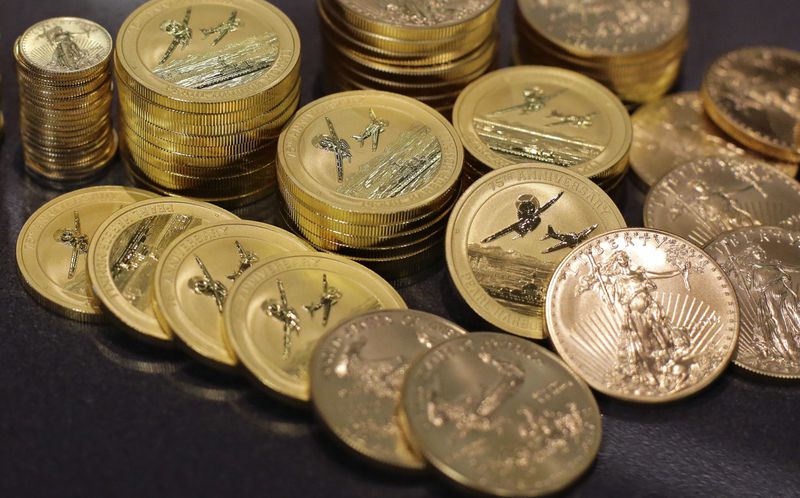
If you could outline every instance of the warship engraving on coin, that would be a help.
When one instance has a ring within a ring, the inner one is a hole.
[[[702,247],[725,231],[756,225],[781,226],[800,230],[800,183],[761,162],[735,158],[713,157],[691,162],[678,167],[661,179],[651,190],[645,202],[644,215],[644,226],[674,233],[689,240]]]
[[[552,493],[568,486],[589,467],[599,449],[601,434],[600,414],[594,398],[585,383],[568,370],[556,356],[543,348],[526,340],[498,333],[472,333],[435,346],[409,369],[402,396],[402,418],[412,443],[434,467],[460,484],[479,491],[499,496],[537,496]]]
[[[547,324],[555,347],[564,360],[595,389],[611,396],[638,402],[665,402],[691,395],[712,382],[726,367],[735,348],[739,323],[738,305],[732,285],[718,265],[700,249],[685,240],[663,232],[640,229],[626,229],[602,235],[580,246],[564,260],[556,270],[548,290],[546,314]]]
[[[411,364],[419,355],[447,339],[467,333],[463,329],[439,317],[418,311],[384,310],[363,315],[340,325],[318,343],[311,364],[311,397],[320,416],[333,433],[354,450],[381,463],[408,469],[422,469],[426,463],[409,448],[396,417],[404,375]]]
[[[755,150],[784,161],[800,162],[800,107],[797,102],[800,97],[800,52],[774,47],[749,47],[729,53],[720,58],[709,68],[702,85],[702,93],[707,112],[717,125],[738,141]]]
[[[726,233],[710,244],[705,250],[717,261],[733,283],[740,306],[741,322],[738,345],[733,360],[736,364],[749,370],[768,376],[788,378],[800,378],[800,286],[800,232],[787,230],[777,227],[750,227]]]

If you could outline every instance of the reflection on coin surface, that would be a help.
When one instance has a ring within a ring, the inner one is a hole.
[[[569,485],[589,467],[598,452],[601,436],[601,422],[598,407],[588,387],[553,354],[532,342],[500,333],[473,333],[444,342],[426,353],[409,369],[403,389],[401,419],[412,443],[433,466],[458,483],[481,492],[502,496],[540,496],[558,491]]]
[[[664,232],[642,229],[626,229],[602,235],[576,248],[555,271],[548,291],[546,312],[547,326],[556,349],[564,360],[595,389],[613,397],[640,402],[665,402],[691,395],[706,386],[719,376],[728,364],[736,344],[739,321],[738,305],[732,285],[718,265],[699,248],[684,240]]]
[[[715,62],[706,73],[701,90],[707,112],[717,125],[738,141],[753,149],[777,159],[800,163],[800,106],[798,102],[800,95],[800,52],[774,47],[748,47],[726,54]]]
[[[311,249],[305,242],[280,228],[253,221],[231,221],[210,225],[201,226],[183,235],[166,248],[158,263],[155,274],[155,289],[156,315],[164,329],[173,333],[199,357],[224,366],[234,366],[237,360],[225,337],[222,310],[230,289],[241,276],[259,261],[284,252],[295,252]]]
[[[760,225],[800,229],[800,183],[761,162],[732,158],[713,157],[687,163],[675,169],[660,180],[651,190],[647,197],[644,208],[644,226],[674,233],[689,240],[702,247],[724,232],[738,228]]]
[[[459,97],[454,108],[453,119],[457,131],[468,152],[483,164],[494,169],[522,162],[533,162],[564,167],[588,177],[612,175],[625,166],[631,143],[632,129],[628,113],[618,98],[600,84],[583,75],[563,69],[540,66],[523,66],[494,71],[470,84]]]
[[[542,313],[549,280],[555,267],[572,249],[583,241],[609,231],[625,227],[624,219],[612,200],[598,187],[585,177],[557,167],[523,164],[498,170],[478,180],[458,201],[449,220],[446,242],[447,265],[453,282],[468,305],[483,318],[499,328],[521,336],[539,339],[545,337]]]
[[[733,284],[740,306],[740,332],[737,350],[733,359],[734,363],[749,370],[768,376],[791,378],[800,378],[800,263],[800,232],[787,230],[777,227],[750,227],[726,233],[707,246],[706,251],[718,262]]]
[[[73,17],[60,17],[45,20],[35,24],[26,30],[19,38],[17,49],[24,59],[33,69],[56,74],[65,74],[91,70],[108,59],[112,48],[112,40],[110,35],[102,26],[89,20]]]
[[[123,325],[137,333],[139,337],[155,342],[171,341],[171,335],[161,327],[154,314],[153,305],[154,284],[153,279],[158,262],[164,251],[173,240],[192,228],[202,224],[237,219],[234,215],[223,209],[206,203],[182,198],[161,198],[138,202],[114,213],[99,227],[89,247],[88,258],[89,275],[93,290],[105,310],[114,315]]]
[[[223,314],[226,332],[235,354],[257,381],[278,394],[300,401],[309,401],[309,369],[312,352],[319,338],[345,320],[373,310],[406,308],[404,301],[388,283],[372,271],[343,257],[321,253],[300,252],[281,255],[266,259],[246,272],[231,289]]]
[[[334,434],[358,453],[384,464],[410,469],[422,469],[426,463],[409,448],[396,419],[400,392],[406,371],[418,356],[443,341],[467,332],[449,321],[434,315],[414,310],[384,310],[363,315],[343,323],[320,340],[312,358],[310,374],[311,398],[319,415]]]
[[[660,179],[675,168],[687,162],[713,156],[736,157],[763,161],[790,176],[795,176],[798,171],[798,165],[771,160],[748,151],[731,142],[705,114],[702,101],[697,92],[685,92],[667,96],[657,101],[642,106],[632,115],[633,131],[633,142],[630,154],[631,167],[639,178],[648,186],[652,186]]]
[[[424,0],[420,2],[377,2],[370,0],[331,0],[352,13],[364,17],[369,21],[405,27],[426,27],[434,28],[452,25],[460,25],[481,14],[500,0],[456,0],[436,1]]]
[[[112,213],[130,204],[157,196],[149,192],[133,188],[112,186],[83,188],[60,196],[45,204],[32,214],[20,231],[17,241],[16,252],[17,264],[23,284],[39,302],[50,309],[69,318],[84,321],[102,320],[102,314],[99,304],[93,296],[87,270],[87,252],[96,230]]]

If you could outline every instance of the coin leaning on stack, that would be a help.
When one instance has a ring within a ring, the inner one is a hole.
[[[673,85],[679,73],[683,56],[688,46],[688,29],[689,7],[687,0],[646,1],[634,0],[605,0],[597,2],[548,2],[544,0],[518,0],[516,13],[517,41],[515,56],[516,64],[542,64],[562,67],[580,72],[604,84],[627,102],[635,104],[651,101],[665,94]]]
[[[14,47],[20,95],[20,125],[26,169],[36,178],[52,185],[64,182],[80,182],[90,179],[100,173],[116,153],[117,136],[112,127],[110,111],[113,94],[113,86],[110,65],[112,46],[111,36],[103,27],[91,21],[72,17],[61,17],[42,21],[27,29],[16,41]]]
[[[463,155],[461,143],[452,127],[440,113],[414,99],[396,94],[374,91],[353,91],[331,95],[313,102],[300,110],[281,135],[278,146],[277,175],[283,203],[283,214],[288,226],[319,249],[349,257],[392,279],[405,278],[429,266],[440,259],[447,215],[458,195]]]
[[[133,180],[161,193],[182,195],[229,206],[240,206],[266,196],[275,186],[275,154],[278,134],[297,108],[300,89],[300,40],[294,25],[282,12],[269,3],[252,0],[200,3],[195,0],[172,1],[154,0],[141,6],[129,16],[120,30],[114,60],[119,84],[122,157]]]
[[[493,63],[497,45],[496,18],[500,2],[496,0],[461,0],[422,7],[405,2],[383,4],[362,0],[317,0],[325,40],[326,58],[335,65],[335,70],[327,72],[332,85],[344,90],[371,89],[395,92],[416,98],[442,112],[449,112],[460,91],[471,81],[487,71]]]

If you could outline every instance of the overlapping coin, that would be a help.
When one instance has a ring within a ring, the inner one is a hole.
[[[631,228],[603,234],[581,245],[568,255],[555,271],[547,292],[546,319],[551,338],[561,358],[595,389],[610,396],[630,401],[652,403],[671,401],[696,393],[714,381],[726,368],[736,347],[739,325],[739,308],[733,286],[719,265],[698,247],[683,239],[664,232]]]
[[[454,208],[447,227],[446,252],[448,270],[456,288],[469,306],[484,319],[503,330],[528,338],[544,339],[543,312],[548,283],[555,267],[577,245],[602,233],[625,227],[625,221],[613,201],[597,186],[585,177],[560,167],[522,164],[501,169],[483,177],[464,193]]]

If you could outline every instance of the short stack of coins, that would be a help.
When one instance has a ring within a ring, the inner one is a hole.
[[[605,0],[598,2],[549,2],[545,0],[518,0],[516,13],[517,41],[515,57],[518,64],[537,64],[559,66],[580,72],[604,84],[628,103],[637,104],[654,100],[665,94],[673,85],[679,73],[683,56],[688,46],[688,29],[689,9],[688,0],[641,1],[635,0]]]
[[[110,65],[113,39],[103,27],[89,20],[71,17],[62,17],[44,20],[32,26],[17,39],[14,48],[20,94],[20,128],[27,171],[38,179],[50,184],[82,182],[92,178],[102,171],[117,151],[117,137],[112,126],[110,113],[113,94],[113,85]]]
[[[233,207],[247,204],[265,196],[275,188],[275,154],[278,134],[297,108],[300,89],[300,40],[295,27],[285,14],[270,4],[256,0],[241,0],[213,2],[153,0],[141,6],[128,17],[119,32],[115,61],[120,97],[121,152],[132,180],[160,193],[177,194]]]
[[[278,147],[277,175],[283,203],[283,214],[288,226],[318,249],[346,256],[393,280],[409,277],[441,259],[447,216],[458,195],[463,157],[462,145],[451,125],[440,113],[416,100],[397,94],[369,90],[338,93],[313,102],[300,110],[281,135]]]
[[[444,113],[449,112],[460,91],[470,82],[486,72],[492,65],[497,47],[496,19],[500,0],[462,0],[454,2],[428,2],[422,7],[419,2],[375,2],[364,0],[317,0],[324,34],[329,79],[332,85],[343,90],[374,89],[398,93],[416,98]]]

